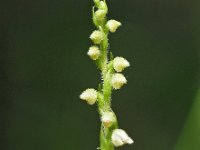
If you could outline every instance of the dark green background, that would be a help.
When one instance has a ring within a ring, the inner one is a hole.
[[[99,73],[93,63],[86,54],[91,43],[88,37],[94,28],[91,19],[92,0],[7,0],[0,2],[0,115],[0,150],[94,150],[98,147],[99,123],[97,108],[93,106],[89,106],[79,99],[79,95],[85,88],[92,87],[96,88],[100,80]],[[125,150],[173,150],[178,140],[183,128],[197,92],[199,72],[199,43],[200,39],[199,14],[199,2],[194,0],[107,0],[110,9],[109,18],[121,21],[123,25],[115,34],[110,35],[111,49],[115,56],[122,56],[128,59],[132,65],[124,73],[128,80],[128,84],[120,90],[113,92],[113,108],[118,116],[120,127],[126,130],[135,141],[134,146],[126,146],[118,149]],[[200,144],[195,147],[186,150],[200,150]],[[196,140],[200,142],[200,133]],[[188,141],[193,140],[189,136]]]

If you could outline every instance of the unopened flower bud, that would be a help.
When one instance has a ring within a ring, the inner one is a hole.
[[[105,17],[107,13],[107,11],[102,9],[98,9],[95,13],[95,16],[97,20],[103,20]]]
[[[119,22],[115,20],[109,20],[106,25],[106,27],[107,27],[109,31],[114,33],[122,24]]]
[[[100,51],[98,47],[96,46],[91,46],[88,51],[87,53],[89,57],[93,60],[97,60],[98,59],[100,55]]]
[[[103,33],[101,31],[97,30],[95,30],[95,32],[94,30],[90,36],[90,39],[96,44],[100,44],[103,39]]]
[[[87,89],[83,92],[82,93],[80,96],[80,99],[85,100],[88,104],[92,105],[96,102],[97,98],[97,91],[94,89]]]
[[[100,0],[94,0],[95,5],[98,6],[99,6],[100,2]]]
[[[124,130],[120,129],[115,129],[112,134],[111,138],[112,142],[116,147],[121,146],[125,144],[133,144],[134,142],[127,134]]]
[[[113,123],[114,121],[115,123],[115,116],[113,112],[104,112],[102,115],[101,120],[104,126],[107,127],[111,127]]]
[[[130,66],[130,64],[125,58],[121,57],[115,57],[113,61],[113,66],[115,70],[115,71],[120,72],[121,72],[126,68]]]
[[[127,83],[127,81],[123,74],[119,73],[115,73],[112,77],[111,82],[113,88],[117,90],[118,89],[120,89],[123,85]]]
[[[105,10],[107,14],[108,9],[107,4],[103,1],[102,0],[99,4],[99,9]]]

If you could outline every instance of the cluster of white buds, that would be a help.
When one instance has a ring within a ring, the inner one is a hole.
[[[85,92],[84,90],[80,96],[80,99],[85,100],[88,104],[93,105],[97,100],[97,94],[98,94],[96,90],[91,88],[88,89],[85,90]]]
[[[112,77],[111,82],[112,86],[115,90],[120,89],[123,85],[127,83],[127,81],[124,75],[120,73],[115,73]],[[130,64],[125,58],[121,57],[115,57],[113,61],[113,68],[114,68],[116,72],[121,72],[126,68],[130,66]]]
[[[124,130],[120,129],[115,129],[112,134],[111,139],[113,144],[117,147],[121,146],[125,144],[133,144],[134,142],[127,134]]]

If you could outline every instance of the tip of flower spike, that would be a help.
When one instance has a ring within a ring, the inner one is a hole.
[[[98,8],[102,10],[105,10],[107,14],[108,11],[108,8],[106,3],[104,1],[100,1],[99,6]]]
[[[98,6],[99,6],[100,2],[100,0],[94,0],[95,5]]]

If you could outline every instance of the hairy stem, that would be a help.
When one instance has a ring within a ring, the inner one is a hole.
[[[99,59],[100,66],[102,82],[102,87],[101,91],[102,93],[101,98],[99,98],[98,108],[100,115],[101,116],[103,112],[112,111],[111,106],[111,102],[112,86],[110,82],[111,80],[111,78],[114,72],[113,69],[113,67],[109,67],[112,62],[111,60],[109,63],[108,54],[108,49],[109,45],[108,40],[108,31],[105,26],[105,22],[107,22],[107,20],[106,18],[100,22],[98,28],[103,34],[103,39],[99,46],[102,53],[101,52],[101,56]],[[112,130],[117,127],[117,122],[116,122],[109,128],[105,128],[102,123],[101,125],[100,134],[100,150],[114,150],[114,147],[112,141],[111,143],[111,138]]]
[[[100,137],[100,150],[114,150],[114,146],[121,146],[124,144],[132,144],[133,142],[131,138],[121,129],[118,129],[117,117],[111,108],[111,100],[112,90],[114,89],[116,90],[121,88],[127,81],[123,74],[119,73],[124,69],[130,65],[126,59],[122,57],[116,57],[114,58],[111,52],[109,54],[109,43],[108,36],[110,32],[114,33],[119,26],[121,26],[121,23],[117,21],[112,19],[108,21],[106,16],[108,12],[107,4],[105,0],[94,0],[95,5],[92,9],[92,18],[93,22],[96,27],[96,31],[95,29],[90,36],[91,41],[92,39],[93,45],[89,49],[87,53],[92,60],[94,60],[97,66],[100,71],[102,81],[99,85],[98,90],[91,88],[86,89],[80,96],[81,100],[86,100],[88,104],[93,105],[97,102],[98,109],[101,120]]]
[[[112,65],[112,59],[110,62],[108,59],[108,44],[109,46],[108,39],[108,34],[106,30],[103,30],[100,26],[100,30],[104,33],[104,38],[101,44],[100,43],[100,47],[102,51],[102,57],[100,58],[102,62],[101,73],[103,82],[102,80],[102,82],[103,88],[102,86],[103,99],[104,105],[98,105],[100,111],[101,110],[103,111],[99,113],[101,116],[102,112],[112,111],[111,106],[111,97],[112,91],[111,78],[114,72]],[[111,136],[113,129],[117,128],[117,121],[109,128],[105,128],[102,123],[100,133],[100,149],[103,150],[114,150],[114,147],[111,141]]]

